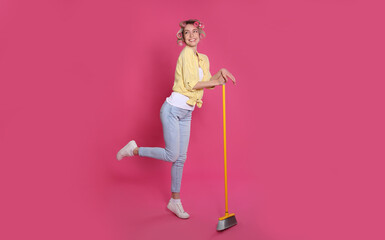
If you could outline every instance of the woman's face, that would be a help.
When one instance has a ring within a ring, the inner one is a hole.
[[[187,24],[184,30],[183,34],[185,42],[188,46],[192,47],[196,47],[199,42],[200,38],[198,28],[197,28],[192,24]]]

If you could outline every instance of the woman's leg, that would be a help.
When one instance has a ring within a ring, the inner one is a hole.
[[[172,164],[171,173],[171,178],[172,182],[171,186],[172,198],[176,199],[180,199],[180,190],[182,178],[184,164],[186,159],[190,135],[191,121],[192,111],[184,110],[184,114],[182,118],[180,118],[179,123],[179,139],[180,143],[179,144],[180,148],[179,151],[179,155],[176,161]]]
[[[175,162],[179,155],[179,150],[180,146],[179,139],[180,135],[179,133],[180,129],[178,112],[176,110],[179,109],[171,105],[165,101],[162,107],[160,112],[160,116],[162,124],[165,144],[165,148],[153,147],[139,147],[138,152],[139,156],[148,157],[162,160],[170,162]]]
[[[180,112],[183,113],[179,119],[179,129],[180,134],[179,138],[180,144],[179,155],[176,161],[172,164],[171,173],[171,181],[172,179],[171,188],[172,195],[167,207],[168,209],[174,213],[180,218],[186,219],[190,217],[190,216],[184,209],[181,202],[180,197],[180,190],[183,171],[183,167],[186,159],[189,140],[190,135],[191,117],[191,110],[180,110]]]

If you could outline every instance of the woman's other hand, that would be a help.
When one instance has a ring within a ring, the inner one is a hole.
[[[227,81],[227,79],[230,78],[233,82],[234,86],[236,84],[236,80],[235,78],[227,69],[223,68],[220,71],[222,76],[225,80],[226,83]]]

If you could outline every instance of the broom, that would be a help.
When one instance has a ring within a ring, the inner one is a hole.
[[[229,214],[228,209],[228,201],[227,180],[227,165],[226,144],[226,123],[225,102],[225,85],[221,85],[223,86],[223,122],[224,142],[224,162],[225,182],[225,216],[219,218],[218,224],[217,227],[217,231],[222,231],[231,227],[237,224],[237,221],[234,213]]]

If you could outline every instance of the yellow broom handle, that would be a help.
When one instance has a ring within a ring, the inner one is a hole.
[[[224,214],[228,215],[228,199],[227,180],[227,162],[226,143],[226,120],[225,101],[225,85],[221,85],[223,86],[223,124],[224,142],[224,159],[225,183],[225,207],[226,213]]]

